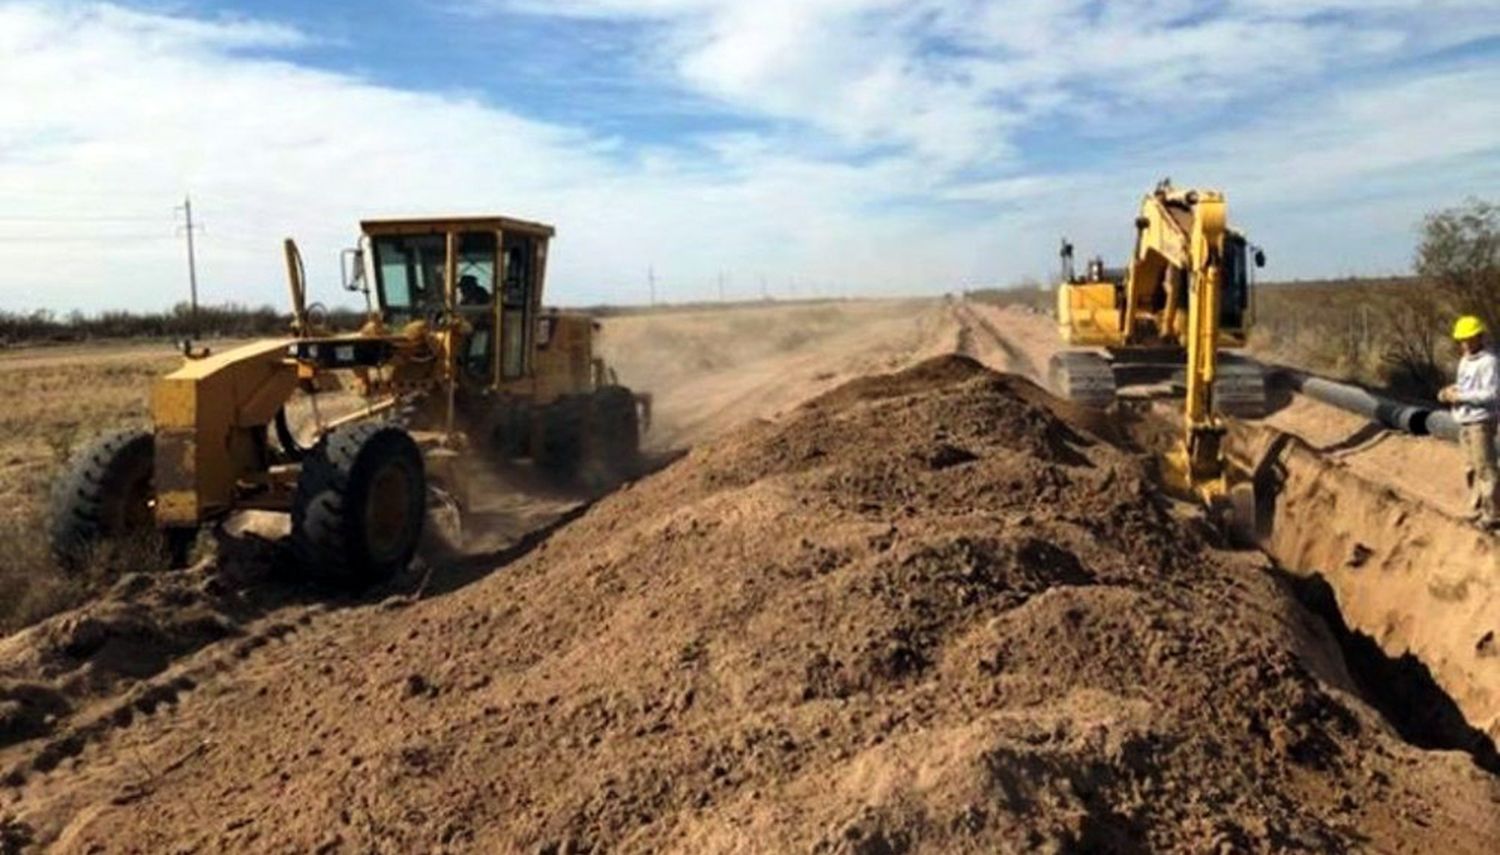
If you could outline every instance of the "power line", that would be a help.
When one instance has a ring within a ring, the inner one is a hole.
[[[0,222],[44,222],[48,223],[89,222],[129,222],[133,223],[148,222],[155,222],[162,223],[166,222],[165,218],[158,216],[148,217],[144,216],[86,215],[8,215],[0,215]]]
[[[133,234],[81,235],[0,236],[0,242],[9,243],[57,242],[75,242],[102,243],[110,241],[176,239],[174,235],[155,233]]]

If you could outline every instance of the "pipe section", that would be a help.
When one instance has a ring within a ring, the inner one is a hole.
[[[1341,383],[1283,368],[1278,373],[1298,392],[1321,402],[1370,419],[1386,427],[1417,436],[1432,436],[1452,442],[1457,442],[1457,426],[1448,412],[1402,403],[1375,395],[1360,387]]]
[[[1459,426],[1449,410],[1436,410],[1431,412],[1427,420],[1426,426],[1430,435],[1454,443],[1459,442]]]

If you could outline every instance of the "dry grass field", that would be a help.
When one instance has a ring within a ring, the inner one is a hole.
[[[5,510],[0,523],[0,634],[80,602],[100,580],[96,574],[66,575],[52,564],[47,551],[46,509],[51,486],[70,452],[104,430],[145,423],[150,380],[175,366],[180,359],[166,343],[112,343],[0,351],[0,504]]]
[[[1434,286],[1412,276],[1380,279],[1281,283],[1262,286],[1257,293],[1256,326],[1249,341],[1252,353],[1266,361],[1290,365],[1320,374],[1353,380],[1401,397],[1432,401],[1438,389],[1449,381],[1459,353],[1447,333],[1460,308],[1446,307],[1434,295]]]

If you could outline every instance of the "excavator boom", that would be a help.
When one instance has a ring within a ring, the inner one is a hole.
[[[1180,385],[1183,399],[1181,439],[1166,457],[1166,479],[1181,491],[1215,506],[1231,492],[1222,442],[1226,430],[1220,412],[1257,413],[1264,408],[1264,378],[1255,363],[1221,356],[1221,348],[1242,347],[1252,318],[1248,276],[1251,250],[1244,237],[1229,227],[1225,196],[1214,189],[1177,189],[1165,180],[1143,199],[1135,221],[1135,245],[1128,267],[1116,275],[1095,258],[1082,277],[1072,275],[1072,247],[1064,242],[1065,281],[1059,286],[1059,330],[1069,344],[1103,348],[1107,356],[1094,351],[1070,351],[1053,358],[1053,389],[1081,403],[1104,406],[1112,402],[1122,378],[1138,383],[1142,376]]]

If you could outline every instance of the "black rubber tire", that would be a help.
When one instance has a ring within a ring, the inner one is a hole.
[[[404,429],[388,423],[363,423],[335,429],[324,436],[304,459],[292,508],[292,547],[299,566],[312,577],[347,590],[360,590],[386,580],[410,564],[421,538],[426,510],[426,471],[420,449]]]
[[[587,436],[590,466],[607,482],[614,482],[629,476],[634,471],[640,450],[640,432],[639,415],[634,394],[627,387],[612,385],[600,388],[590,397]]]
[[[137,536],[155,538],[155,524],[151,505],[154,462],[154,440],[152,434],[143,430],[123,430],[101,436],[81,453],[74,456],[54,488],[51,499],[50,544],[55,559],[64,569],[79,570],[104,542]]]
[[[585,450],[584,441],[589,399],[583,396],[565,396],[544,408],[541,417],[541,435],[537,438],[534,459],[535,466],[550,478],[563,483],[571,482],[576,476],[582,464]]]
[[[511,460],[525,456],[530,451],[531,435],[531,411],[526,405],[504,403],[498,405],[489,413],[485,429],[492,452],[502,460]]]
[[[597,406],[605,414],[612,432],[610,446],[617,459],[632,463],[640,453],[641,439],[640,414],[635,395],[629,388],[621,386],[607,386],[596,392]]]

